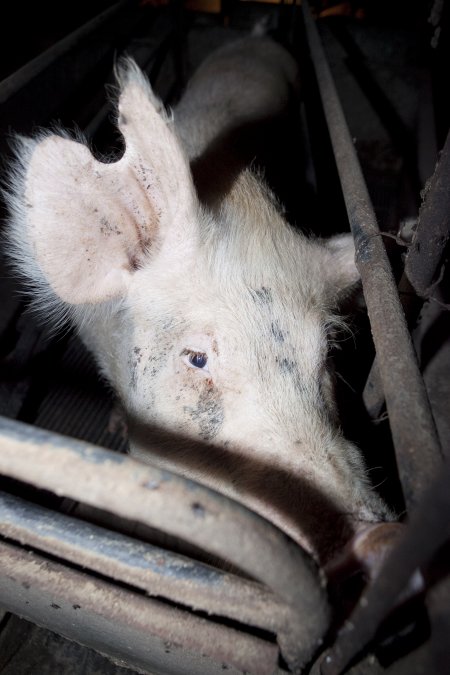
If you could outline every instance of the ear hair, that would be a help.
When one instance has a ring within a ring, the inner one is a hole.
[[[35,257],[31,240],[23,235],[27,227],[27,205],[25,197],[25,188],[27,169],[34,151],[39,144],[53,133],[49,131],[41,131],[33,138],[15,134],[10,140],[10,146],[12,154],[12,159],[5,175],[2,180],[1,192],[8,209],[8,216],[5,229],[5,247],[8,265],[22,281],[21,291],[31,300],[30,309],[40,318],[44,318],[53,328],[54,332],[58,332],[68,321],[70,317],[70,306],[59,298],[51,287],[41,269]],[[59,130],[59,135],[68,138],[67,132]]]
[[[117,162],[107,163],[96,161],[80,134],[75,140],[66,133],[41,133],[34,139],[17,138],[14,145],[15,159],[7,183],[6,197],[10,212],[9,246],[14,265],[37,300],[41,311],[50,312],[58,324],[67,316],[69,306],[106,302],[126,296],[133,272],[149,260],[149,250],[155,256],[163,245],[181,255],[192,237],[198,218],[198,207],[188,162],[162,104],[152,92],[148,81],[132,60],[126,59],[118,67],[118,77],[123,88],[119,100],[119,125],[125,140],[125,152]]]
[[[54,126],[52,130],[41,130],[32,138],[17,134],[9,139],[12,157],[8,169],[2,177],[0,191],[8,210],[8,217],[5,224],[5,234],[4,241],[7,265],[21,281],[20,292],[30,300],[29,309],[36,317],[38,321],[46,324],[49,336],[68,329],[75,317],[79,328],[88,321],[92,308],[87,305],[74,306],[63,301],[53,290],[36,259],[30,238],[22,236],[26,228],[27,206],[25,198],[25,186],[27,170],[32,155],[38,145],[53,135],[87,145],[87,141],[78,129],[71,134],[60,128]],[[116,312],[122,304],[119,300],[103,303],[103,312]]]
[[[332,294],[335,296],[336,300],[342,300],[355,286],[360,279],[360,275],[355,263],[355,249],[352,233],[344,233],[332,236],[324,242],[327,255],[324,272],[327,276]]]

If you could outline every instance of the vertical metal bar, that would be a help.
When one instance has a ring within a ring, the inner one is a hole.
[[[416,357],[400,303],[395,282],[380,234],[377,222],[331,73],[307,2],[302,2],[302,8],[307,38],[333,147],[351,229],[355,240],[356,263],[360,273],[385,395],[398,466],[406,503],[409,509],[415,505],[440,465],[441,449],[425,388],[417,364]]]
[[[340,632],[329,654],[321,664],[321,675],[339,675],[346,670],[349,664],[363,651],[374,637],[379,626],[393,608],[400,595],[407,587],[415,571],[427,565],[450,537],[450,522],[448,516],[450,505],[450,472],[446,464],[440,475],[429,488],[414,513],[399,542],[386,559],[376,579],[363,593],[351,615]]]
[[[426,187],[426,195],[420,210],[417,228],[411,245],[406,256],[405,269],[406,276],[418,295],[423,297],[427,297],[437,271],[450,236],[450,132],[441,154],[440,160],[432,177]]]
[[[429,295],[439,270],[439,266],[450,236],[450,134],[449,134],[432,177],[427,184],[425,198],[420,209],[417,227],[405,261],[405,269],[399,284],[399,290],[405,315],[411,327],[416,320],[424,301]],[[376,358],[372,366],[363,394],[364,405],[372,419],[381,413],[385,399]]]

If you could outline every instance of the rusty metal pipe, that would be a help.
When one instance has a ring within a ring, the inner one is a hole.
[[[302,8],[307,38],[334,152],[356,251],[356,263],[360,273],[383,385],[398,467],[406,504],[410,508],[415,505],[441,464],[442,454],[426,391],[418,367],[416,357],[399,299],[397,289],[362,173],[322,45],[307,2],[302,2]]]
[[[328,626],[329,610],[323,580],[309,555],[280,531],[262,518],[235,502],[180,476],[145,465],[131,458],[82,442],[4,418],[0,418],[0,473],[129,519],[153,527],[190,542],[206,551],[228,561],[268,587],[286,604],[286,618],[278,633],[278,641],[284,657],[292,670],[297,671],[308,662],[317,650]]]
[[[233,675],[248,673],[255,675],[272,675],[277,672],[278,649],[276,644],[232,627],[226,626],[102,580],[11,544],[0,541],[0,584],[2,605],[5,609],[109,656],[143,673],[163,673],[167,675],[221,675],[225,671]]]
[[[397,545],[388,556],[383,565],[378,576],[362,595],[356,607],[340,632],[336,641],[330,652],[323,662],[321,668],[322,675],[339,675],[345,671],[350,663],[367,647],[382,622],[394,607],[402,591],[406,589],[414,573],[431,561],[433,557],[450,537],[450,521],[448,517],[450,506],[450,470],[448,465],[445,465],[440,474],[429,487],[419,505],[412,514],[411,519]]]
[[[434,172],[427,184],[425,197],[420,209],[417,227],[405,258],[405,269],[399,284],[399,292],[405,314],[410,326],[415,322],[425,299],[429,296],[437,277],[442,258],[450,236],[450,135],[449,133]],[[363,394],[366,409],[372,418],[378,417],[384,404],[384,395],[379,375],[377,362],[375,358]]]
[[[256,583],[147,543],[140,542],[132,538],[25,501],[15,496],[0,492],[0,535],[102,575],[140,589],[152,596],[162,597],[197,610],[228,618],[275,633],[286,619],[284,605],[267,589]]]

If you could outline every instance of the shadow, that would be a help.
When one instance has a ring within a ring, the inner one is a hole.
[[[418,207],[421,184],[418,172],[416,144],[413,132],[407,126],[404,122],[386,93],[378,83],[367,65],[367,60],[364,53],[357,44],[348,30],[346,21],[334,20],[328,22],[329,27],[335,37],[344,49],[347,55],[346,63],[353,76],[386,130],[393,145],[398,151],[404,160],[407,173],[413,193],[416,197]]]
[[[441,280],[436,286],[432,287],[429,301],[430,305],[428,311],[429,319],[422,318],[421,321],[424,332],[421,342],[420,348],[421,358],[421,369],[423,373],[431,363],[439,354],[449,339],[450,333],[450,313],[447,308],[450,302],[450,269],[448,265],[444,267],[443,276]],[[443,259],[450,253],[450,247],[447,245]],[[436,304],[433,300],[437,300]]]
[[[370,480],[379,495],[396,514],[404,513],[405,507],[388,417],[381,415],[379,419],[373,420],[366,410],[362,396],[373,359],[375,355],[368,316],[362,308],[357,311],[346,304],[342,308],[345,316],[349,317],[350,334],[330,350],[329,356],[333,370],[336,374],[335,387],[335,398],[338,409],[338,419],[345,438],[357,445],[361,450]]]
[[[261,148],[263,136],[272,137],[276,131],[278,120],[274,119],[261,119],[227,130],[214,139],[202,154],[191,163],[191,169],[194,181],[200,201],[213,210],[217,209],[223,199],[227,196],[240,173],[258,158],[258,164],[264,162],[256,149]]]
[[[184,476],[229,496],[232,488],[234,499],[273,523],[288,534],[290,529],[301,530],[317,552],[319,564],[324,564],[353,537],[355,530],[350,518],[352,512],[343,512],[332,499],[305,477],[294,476],[289,470],[275,465],[259,457],[253,456],[233,448],[222,447],[188,438],[163,429],[145,424],[135,419],[129,421],[129,428],[132,444],[148,449],[148,463]],[[140,454],[137,458],[147,462],[147,452]]]
[[[443,311],[437,315],[437,316],[426,332],[422,340],[421,351],[421,369],[423,373],[428,366],[443,347],[448,341],[450,333],[450,315],[448,311],[447,312]]]
[[[250,167],[263,176],[263,180],[276,195],[286,218],[291,224],[305,222],[305,213],[312,209],[311,203],[311,188],[306,184],[304,167],[305,161],[299,121],[299,112],[297,102],[293,101],[288,109],[281,115],[257,119],[226,130],[213,140],[200,156],[191,162],[191,169],[198,196],[201,202],[211,210],[216,211],[242,171]]]

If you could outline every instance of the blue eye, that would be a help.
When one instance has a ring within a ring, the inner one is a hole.
[[[208,359],[207,358],[206,354],[193,352],[189,354],[188,358],[189,362],[193,367],[201,369],[205,368]]]

